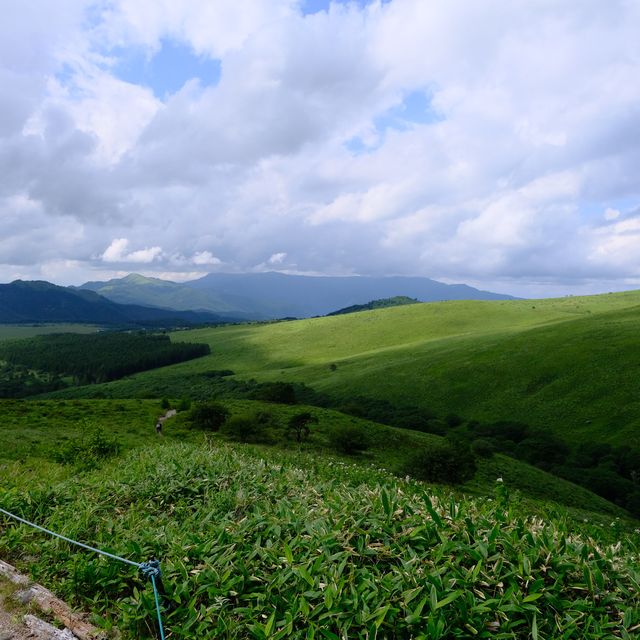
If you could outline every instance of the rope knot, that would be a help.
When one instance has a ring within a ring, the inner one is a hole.
[[[156,559],[152,559],[147,562],[141,564],[139,568],[140,571],[143,576],[148,579],[156,578],[160,578],[162,574],[160,567],[160,562]]]

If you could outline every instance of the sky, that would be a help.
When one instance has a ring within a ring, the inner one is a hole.
[[[39,278],[66,285],[117,277],[133,272],[184,282],[211,272],[277,271],[318,275],[418,275],[523,296],[539,297],[640,288],[640,1],[634,0],[482,0],[360,0],[356,2],[317,0],[0,0],[0,282]]]

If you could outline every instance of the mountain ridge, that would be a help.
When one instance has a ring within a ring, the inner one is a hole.
[[[88,282],[78,288],[96,292],[116,302],[144,304],[176,309],[199,309],[221,314],[239,315],[251,320],[263,320],[287,317],[312,317],[373,300],[403,296],[417,299],[422,302],[469,299],[482,300],[508,300],[514,297],[481,290],[462,284],[451,285],[421,277],[389,276],[385,277],[363,276],[309,276],[285,274],[274,271],[257,273],[210,273],[198,279],[180,283],[132,274],[120,279]]]
[[[196,324],[222,322],[222,318],[209,312],[179,311],[148,307],[141,305],[125,305],[114,302],[92,291],[59,286],[45,281],[32,281],[16,280],[7,284],[0,284],[0,323],[5,324],[11,323],[70,322],[110,325],[132,325],[139,326],[168,324],[174,326],[178,324]]]

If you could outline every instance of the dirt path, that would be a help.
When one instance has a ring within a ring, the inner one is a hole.
[[[170,409],[162,416],[158,417],[158,422],[162,424],[163,423],[168,419],[178,414],[176,409]]]
[[[163,415],[158,418],[156,424],[156,433],[160,436],[162,436],[162,428],[165,421],[177,414],[177,409],[170,409]]]

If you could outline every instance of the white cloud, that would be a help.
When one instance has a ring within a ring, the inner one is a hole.
[[[272,254],[268,261],[269,264],[274,265],[278,265],[283,263],[287,256],[287,254],[283,252]]]
[[[106,43],[124,45],[142,45],[152,49],[157,48],[162,38],[170,37],[188,42],[198,54],[205,54],[217,59],[242,48],[250,37],[257,35],[268,25],[277,22],[291,13],[295,4],[292,0],[244,0],[240,3],[235,0],[158,0],[114,0],[107,4],[102,16],[103,20],[96,33]]]
[[[214,256],[208,251],[201,251],[194,254],[191,261],[194,265],[217,265],[221,264],[221,260]]]
[[[125,238],[113,239],[109,246],[103,253],[101,257],[104,262],[115,263],[150,263],[157,259],[162,254],[162,249],[158,246],[142,249],[127,253],[129,244],[129,240]]]
[[[240,270],[278,265],[316,273],[407,273],[478,282],[538,283],[551,289],[553,277],[626,282],[637,277],[638,236],[632,227],[640,201],[638,180],[640,105],[640,4],[611,0],[604,12],[598,2],[531,3],[516,6],[506,1],[432,3],[415,0],[331,5],[331,10],[304,17],[295,0],[106,0],[37,1],[7,6],[0,29],[0,169],[0,274],[47,272],[76,280],[84,267],[88,279],[108,265],[147,264],[149,273],[189,273],[198,266]],[[135,50],[151,58],[168,39],[205,58],[219,61],[222,76],[215,87],[188,81],[180,91],[160,102],[149,89],[116,78],[117,65]],[[390,108],[404,113],[403,98],[417,91],[427,95],[437,116],[432,123],[388,121]],[[364,143],[356,154],[348,143],[356,137]],[[105,251],[105,238],[115,238]]]

